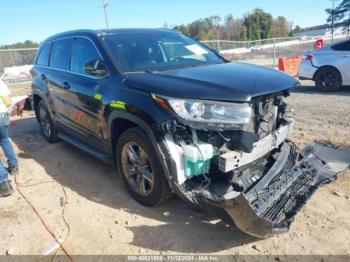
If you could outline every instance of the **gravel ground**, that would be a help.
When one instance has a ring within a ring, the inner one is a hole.
[[[20,172],[18,179],[20,189],[34,205],[55,234],[65,241],[64,246],[70,254],[191,254],[195,253],[216,254],[265,254],[282,255],[311,254],[326,255],[331,254],[350,255],[350,173],[345,174],[334,183],[321,187],[299,214],[289,233],[262,240],[251,237],[209,215],[193,211],[184,203],[176,198],[158,208],[147,208],[138,204],[130,198],[114,169],[92,158],[66,143],[50,144],[46,143],[40,134],[34,115],[30,113],[21,118],[15,118],[10,131],[19,158]],[[350,88],[334,93],[323,94],[316,91],[311,82],[303,82],[303,86],[293,90],[289,99],[291,116],[296,119],[295,131],[291,136],[292,140],[301,146],[316,139],[326,140],[345,145],[350,145]],[[42,254],[53,244],[53,239],[46,231],[27,203],[16,193],[8,198],[0,199],[0,254]],[[64,200],[66,200],[65,217],[70,229],[65,225],[62,214]],[[68,197],[64,198],[63,187]],[[13,85],[11,89],[18,93]]]

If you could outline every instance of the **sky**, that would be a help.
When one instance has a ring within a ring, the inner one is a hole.
[[[110,28],[120,28],[145,27],[158,28],[163,26],[165,22],[169,25],[188,23],[196,19],[203,18],[213,15],[219,15],[223,17],[231,13],[235,18],[240,18],[246,13],[256,8],[261,8],[270,13],[275,17],[280,15],[284,16],[295,25],[303,27],[324,24],[326,19],[325,9],[331,7],[331,0],[227,0],[108,0],[109,6],[107,10]],[[105,28],[105,21],[102,6],[102,0],[4,0],[0,0],[0,45],[23,41],[28,39],[39,42],[53,34],[69,30],[87,28],[96,29]]]

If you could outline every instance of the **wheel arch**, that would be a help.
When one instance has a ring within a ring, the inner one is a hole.
[[[313,79],[311,80],[315,81],[317,73],[321,70],[325,68],[331,68],[335,70],[339,73],[341,82],[341,84],[343,84],[343,80],[342,75],[338,68],[332,65],[324,65],[320,67],[319,67],[315,73],[314,72]]]
[[[128,112],[120,111],[116,110],[111,113],[109,117],[108,124],[109,137],[110,143],[109,143],[112,154],[115,160],[115,149],[118,139],[123,132],[133,127],[138,127],[142,129],[147,135],[155,147],[157,149],[157,140],[155,135],[152,129],[148,123],[139,117],[135,115]]]
[[[120,121],[124,121],[122,123],[127,123],[126,128],[118,130],[118,131],[124,131],[132,127],[138,127],[142,129],[147,135],[151,141],[154,146],[155,151],[158,157],[163,168],[165,177],[168,181],[171,190],[184,200],[188,200],[184,193],[179,188],[174,179],[176,176],[176,169],[175,164],[162,138],[153,131],[152,124],[133,114],[128,112],[116,110],[112,112],[109,117],[108,126],[110,142],[109,144],[111,147],[113,159],[115,162],[115,150],[118,137],[123,132],[117,133],[113,136],[113,132],[117,131],[111,127],[115,128]],[[154,121],[153,126],[157,126]]]
[[[157,155],[160,161],[164,171],[164,174],[167,180],[172,191],[185,201],[193,204],[191,199],[188,198],[184,193],[178,186],[175,180],[176,175],[176,165],[174,161],[171,157],[170,153],[166,145],[160,136],[156,134],[148,122],[137,116],[131,113],[123,111],[113,111],[109,117],[108,126],[110,142],[109,144],[111,147],[113,159],[115,162],[115,150],[117,141],[122,132],[129,128],[136,127],[140,127],[147,135],[151,141],[154,146]],[[127,123],[125,128],[117,130],[111,127],[117,127],[116,123]],[[121,131],[116,133],[117,135],[112,134],[117,131]]]
[[[37,106],[39,102],[39,101],[43,99],[39,94],[34,93],[33,95],[32,93],[32,107],[35,111],[37,107]]]
[[[31,94],[31,98],[30,98],[33,110],[34,110],[35,113],[36,111],[37,106],[40,101],[44,101],[43,102],[48,110],[51,117],[54,122],[55,120],[55,119],[53,115],[52,109],[49,104],[47,100],[44,95],[39,92],[34,92]]]

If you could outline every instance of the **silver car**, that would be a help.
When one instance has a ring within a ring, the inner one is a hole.
[[[350,40],[346,40],[317,50],[304,53],[301,64],[300,64],[298,73],[299,79],[309,79],[315,81],[316,86],[322,91],[329,92],[339,90],[344,85],[350,85]]]

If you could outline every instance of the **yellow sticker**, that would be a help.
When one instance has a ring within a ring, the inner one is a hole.
[[[98,93],[96,93],[94,97],[96,99],[101,100],[102,99],[102,95]]]
[[[125,111],[125,102],[119,101],[113,101],[109,103],[110,106],[114,108],[124,109]]]

